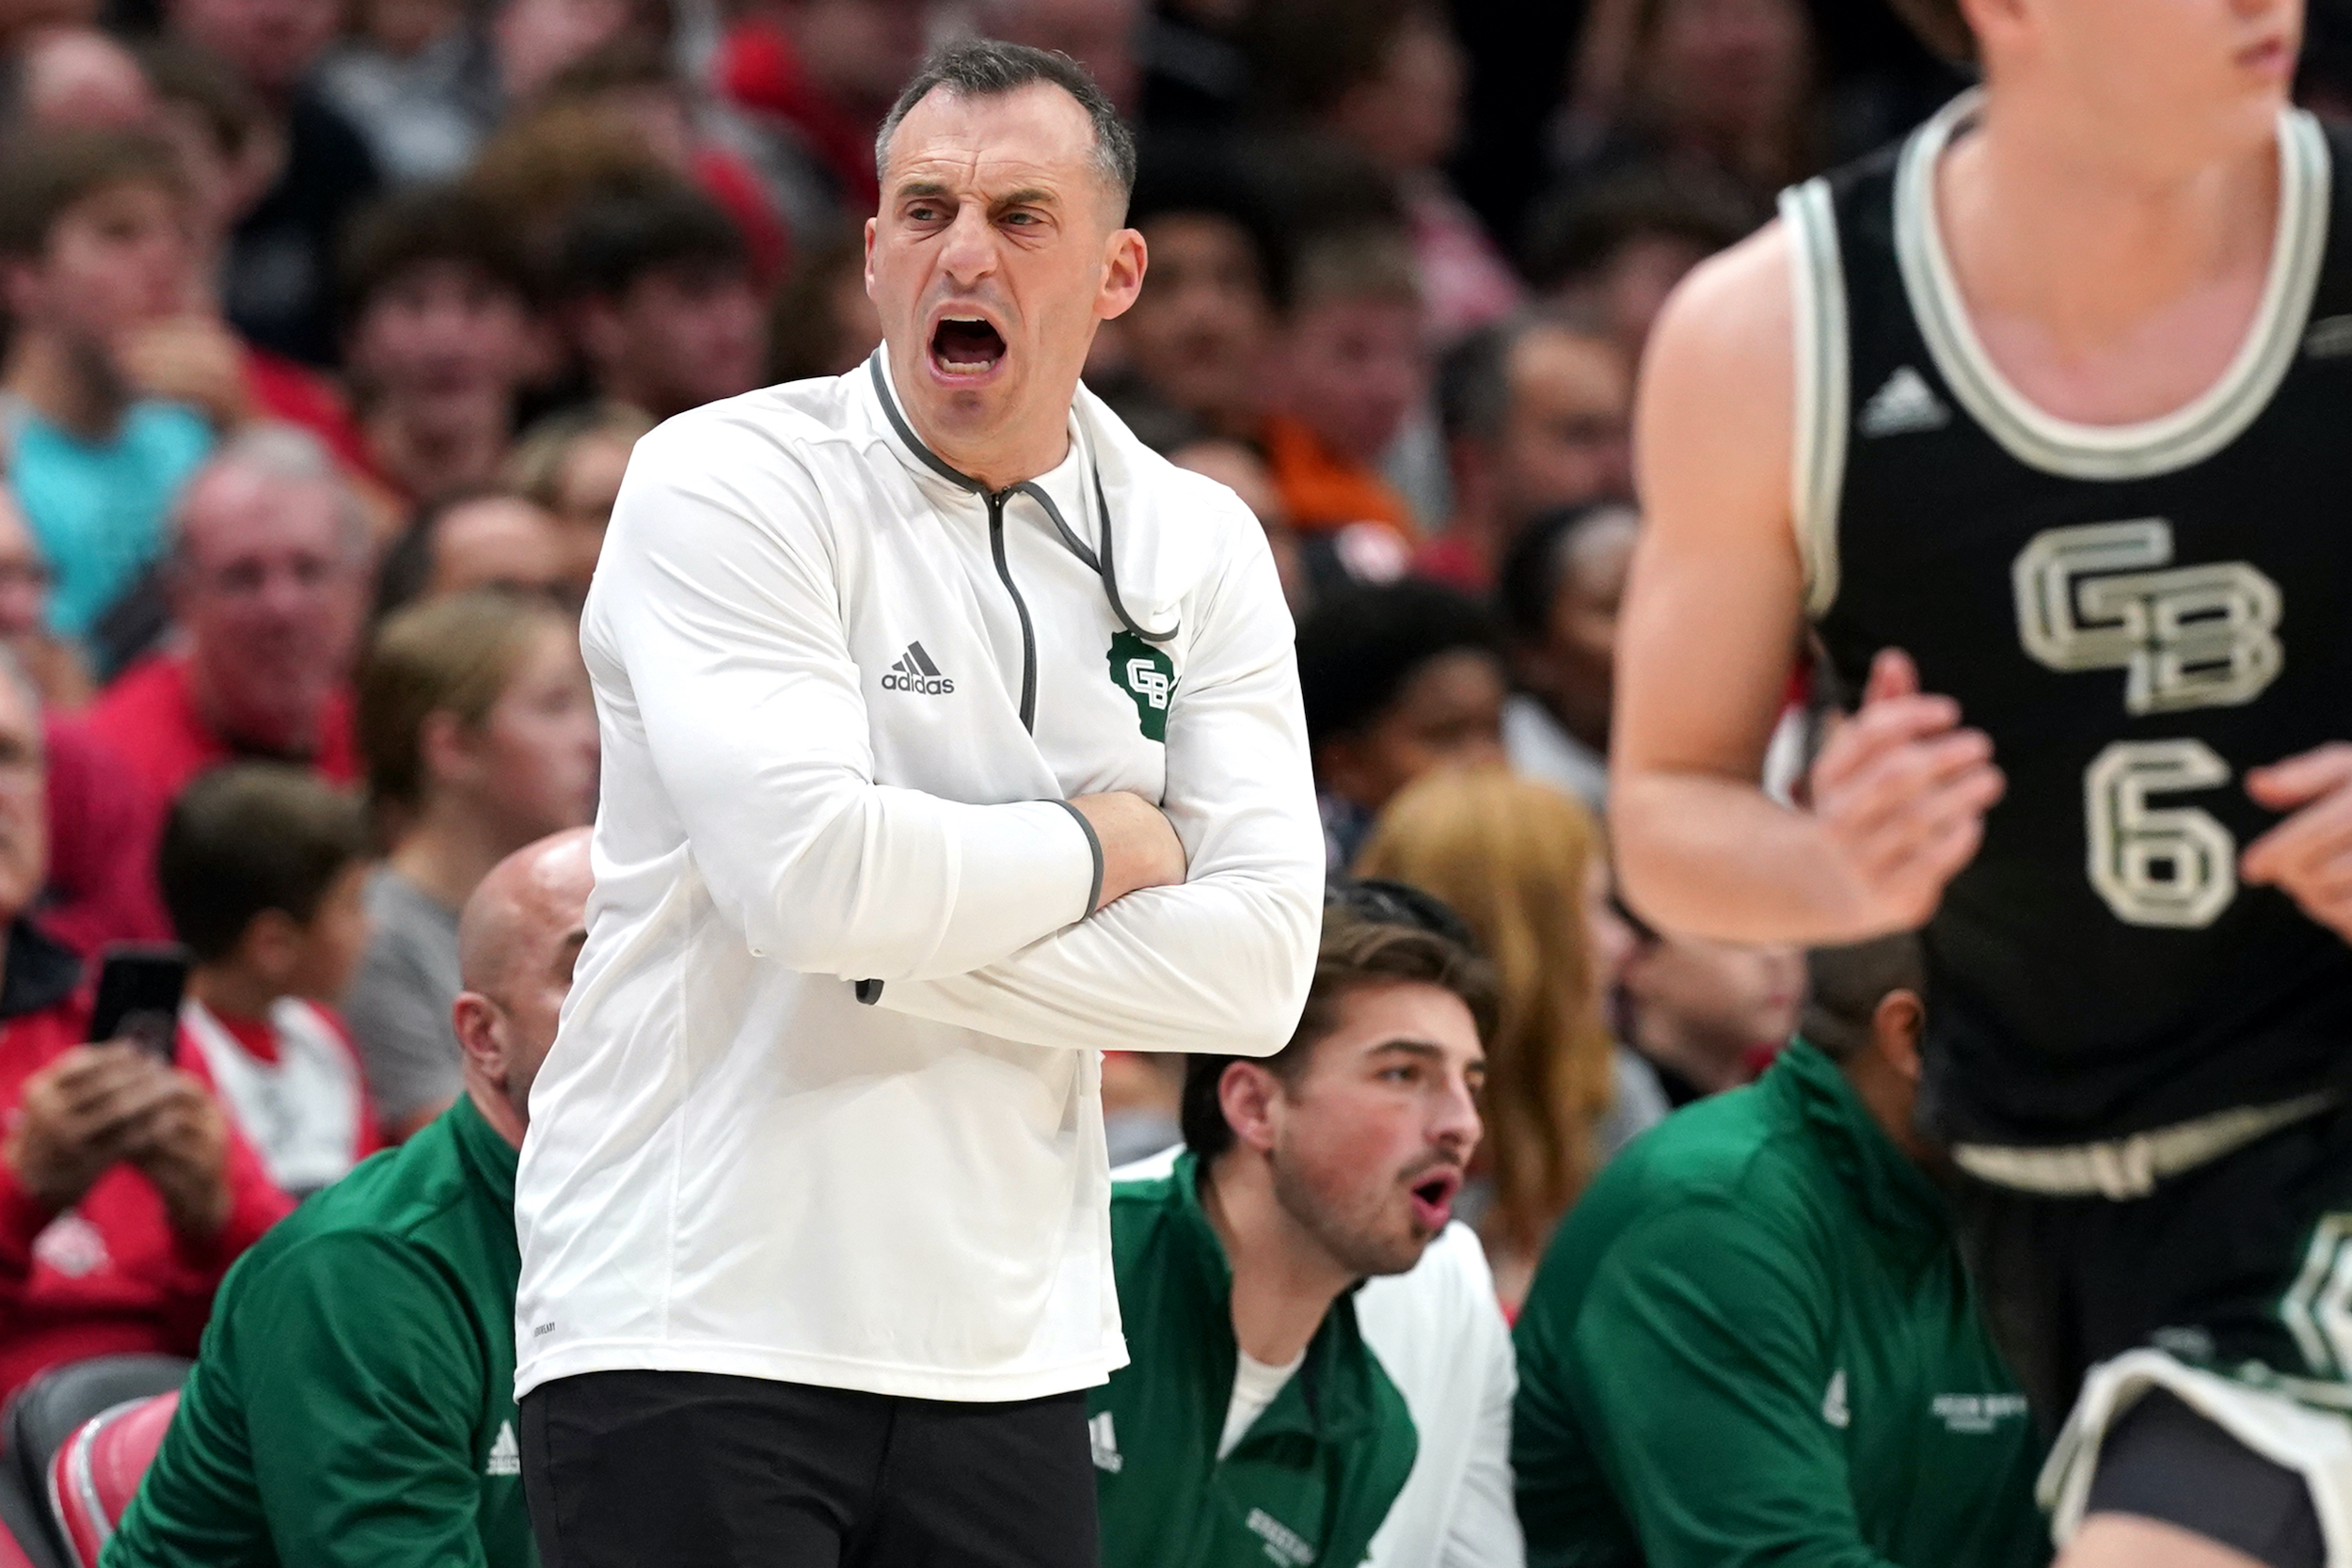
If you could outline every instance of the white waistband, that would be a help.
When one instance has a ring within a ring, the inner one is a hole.
[[[2074,1146],[2042,1148],[1962,1144],[1951,1148],[1955,1164],[1971,1175],[1994,1185],[2045,1196],[2106,1197],[2117,1201],[2149,1196],[2160,1180],[2213,1161],[2278,1130],[2332,1108],[2341,1098],[2335,1090],[2324,1090],[2265,1106],[2241,1107],[2119,1139]]]

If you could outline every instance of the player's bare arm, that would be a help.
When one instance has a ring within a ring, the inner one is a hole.
[[[1631,901],[1657,923],[1728,940],[1832,944],[1919,926],[1979,844],[1982,817],[2003,788],[1985,736],[1964,727],[1951,700],[1921,692],[1908,657],[1889,649],[1873,668],[1861,712],[1832,737],[1813,771],[1810,813],[1781,807],[1757,787],[1761,763],[1802,635],[1805,581],[1790,515],[1796,359],[1788,237],[1778,224],[1692,274],[1661,315],[1643,372],[1635,443],[1645,524],[1621,625],[1611,813],[1620,872]]]

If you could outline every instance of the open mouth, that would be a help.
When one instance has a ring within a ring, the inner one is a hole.
[[[1414,1182],[1407,1190],[1416,1224],[1431,1232],[1442,1229],[1450,1218],[1452,1203],[1463,1183],[1459,1171],[1446,1169],[1431,1172]]]
[[[2291,68],[2292,53],[2284,37],[2272,36],[2238,51],[2238,61],[2242,68],[2265,76],[2285,75]]]
[[[972,316],[950,316],[942,319],[932,334],[930,352],[933,362],[943,373],[952,376],[986,375],[1001,362],[1008,348],[998,330],[982,318]]]

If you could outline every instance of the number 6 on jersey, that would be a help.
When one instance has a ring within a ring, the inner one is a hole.
[[[2236,891],[2235,845],[2228,830],[2209,814],[2192,807],[2154,807],[2150,796],[2214,788],[2230,782],[2230,767],[2202,741],[2184,739],[2112,743],[2092,761],[2085,775],[2089,879],[2118,918],[2138,926],[2192,928],[2206,927],[2230,904]]]

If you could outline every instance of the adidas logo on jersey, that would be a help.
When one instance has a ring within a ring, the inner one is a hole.
[[[931,695],[951,694],[955,689],[952,679],[945,677],[918,641],[910,643],[902,656],[882,678],[882,689]]]
[[[2302,341],[2306,356],[2316,359],[2335,358],[2352,356],[2352,315],[2335,315],[2318,320],[2310,325]]]
[[[1898,368],[1865,404],[1857,422],[1861,434],[1868,438],[1926,432],[1943,428],[1950,420],[1950,412],[1916,370],[1908,365]]]
[[[519,1449],[512,1420],[502,1421],[486,1459],[484,1474],[489,1477],[517,1477],[521,1470]]]

